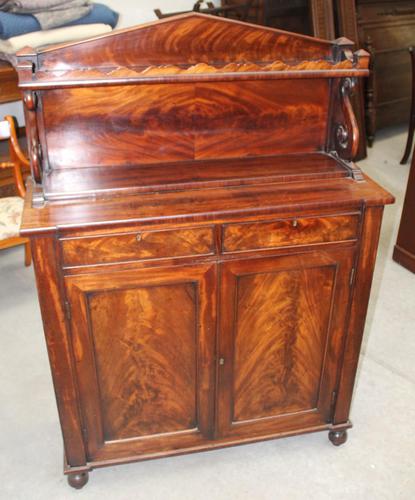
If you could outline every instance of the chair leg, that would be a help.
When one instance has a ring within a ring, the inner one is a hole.
[[[24,246],[25,246],[25,266],[30,266],[31,264],[32,258],[31,251],[30,242],[26,242]]]

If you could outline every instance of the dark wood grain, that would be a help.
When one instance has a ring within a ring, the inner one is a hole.
[[[160,231],[139,231],[131,233],[111,235],[99,237],[88,237],[65,239],[61,240],[63,261],[63,266],[102,264],[112,262],[123,262],[141,259],[152,259],[166,257],[179,257],[197,255],[207,255],[215,253],[213,227],[200,227],[202,228],[168,230]]]
[[[257,432],[269,432],[284,424],[284,417],[294,421],[307,413],[313,414],[316,421],[323,422],[330,418],[332,407],[331,395],[335,389],[338,367],[334,360],[344,337],[344,327],[349,298],[349,276],[353,260],[353,250],[339,251],[295,255],[228,263],[223,266],[221,329],[224,333],[219,339],[220,356],[224,359],[223,365],[219,367],[218,432],[220,436],[235,435],[247,435]]]
[[[327,328],[330,314],[332,293],[336,266],[321,268],[300,269],[244,275],[238,277],[236,303],[237,313],[237,325],[235,333],[234,362],[234,402],[233,421],[236,422],[314,409],[317,405],[322,363],[324,356]]]
[[[68,66],[79,66],[81,61],[84,66],[98,67],[111,65],[118,66],[122,60],[124,66],[146,66],[166,64],[194,64],[200,62],[231,62],[235,60],[262,61],[273,61],[280,58],[290,60],[297,58],[308,60],[331,55],[331,43],[297,34],[295,46],[291,43],[285,32],[251,25],[235,21],[225,20],[201,14],[191,13],[141,26],[138,32],[136,28],[117,31],[110,37],[100,36],[89,42],[67,44],[58,49],[54,48],[43,50],[39,62],[40,69],[64,69]]]
[[[39,238],[32,242],[32,254],[43,324],[57,403],[61,426],[65,431],[63,435],[66,459],[73,466],[83,465],[86,461],[86,452],[81,429],[82,425],[77,403],[78,399],[76,382],[74,378],[74,367],[72,353],[72,344],[66,321],[66,317],[62,300],[62,285],[58,265],[56,261],[55,242],[53,238]]]
[[[196,356],[197,350],[196,311],[197,299],[195,285],[191,283],[154,286],[114,291],[100,291],[88,294],[88,306],[103,416],[103,431],[105,441],[109,441],[149,435],[196,428]],[[137,310],[137,315],[130,313]],[[180,308],[174,306],[180,304]]]
[[[224,251],[229,252],[265,248],[293,245],[301,245],[333,241],[338,241],[356,239],[359,225],[359,214],[321,218],[303,218],[257,223],[231,224],[224,227],[223,245]]]
[[[276,184],[245,186],[243,190],[221,188],[202,190],[186,190],[178,192],[163,193],[138,197],[129,196],[94,200],[66,200],[61,203],[47,204],[40,210],[27,204],[20,232],[28,235],[56,230],[59,224],[60,230],[87,227],[94,228],[111,223],[117,225],[124,225],[130,223],[151,224],[163,223],[168,219],[177,222],[208,221],[224,221],[233,217],[247,217],[310,209],[329,210],[360,207],[363,199],[369,207],[392,203],[394,199],[391,195],[365,176],[365,183],[351,183],[350,179],[322,180],[311,185],[305,182],[291,183],[288,197],[286,183]],[[34,192],[29,186],[29,193]]]
[[[274,78],[284,78],[304,73],[311,77],[335,74],[339,76],[350,71],[357,76],[367,75],[368,63],[367,57],[345,55],[339,59],[340,50],[336,43],[251,25],[244,23],[216,18],[196,13],[188,14],[113,33],[109,36],[100,36],[81,42],[66,44],[37,51],[27,48],[20,51],[18,59],[20,85],[25,88],[54,88],[59,81],[61,86],[76,86],[76,82],[86,85],[120,83],[154,81],[192,81],[194,77],[208,80],[233,79],[256,78],[266,71]]]
[[[182,85],[141,85],[138,89],[132,86],[116,87],[109,93],[104,87],[48,91],[41,97],[45,116],[46,138],[49,164],[53,170],[70,168],[130,166],[154,163],[217,158],[230,158],[288,153],[316,151],[325,141],[328,92],[327,82],[312,79],[304,90],[300,80],[296,82],[281,81],[277,82],[267,81],[235,83]],[[302,128],[310,129],[308,134],[300,134]],[[78,112],[81,106],[83,119],[79,121]],[[297,93],[301,92],[302,100],[298,102]]]
[[[89,167],[54,170],[43,181],[45,196],[50,200],[63,199],[74,196],[82,196],[93,191],[101,196],[111,197],[114,191],[125,194],[171,191],[179,191],[184,189],[205,187],[236,186],[262,183],[277,182],[309,181],[328,178],[347,177],[349,172],[332,156],[320,153],[300,154],[293,153],[288,155],[277,155],[262,157],[228,158],[226,170],[223,166],[223,161],[219,159],[173,162],[157,164],[157,168],[153,168],[153,164],[138,165],[133,167],[117,168],[108,167],[99,169],[98,177],[96,167]]]
[[[383,207],[366,208],[362,232],[362,241],[357,263],[354,280],[354,288],[349,323],[347,329],[348,333],[342,355],[343,363],[340,377],[335,410],[332,421],[337,424],[347,422],[349,414],[355,377],[358,363],[360,350],[370,293],[383,212]]]

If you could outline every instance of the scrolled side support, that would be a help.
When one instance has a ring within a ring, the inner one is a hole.
[[[42,178],[41,173],[41,163],[39,141],[36,115],[36,111],[38,104],[38,97],[36,93],[32,91],[24,91],[23,100],[25,107],[26,125],[28,136],[29,151],[32,176],[36,183],[41,183]]]
[[[353,94],[356,86],[356,78],[348,78],[343,79],[340,89],[342,100],[342,105],[344,114],[345,124],[337,124],[336,135],[336,142],[339,149],[344,151],[346,153],[341,155],[345,160],[352,160],[357,155],[359,144],[359,128],[353,109],[350,98]]]

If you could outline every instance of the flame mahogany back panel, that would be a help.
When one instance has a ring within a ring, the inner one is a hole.
[[[283,153],[316,151],[324,146],[327,122],[328,95],[328,80],[293,81],[281,80],[277,81],[258,81],[159,85],[117,86],[111,89],[101,87],[49,90],[43,94],[44,119],[49,162],[52,169],[79,168],[97,166],[123,166],[164,162],[269,155]]]

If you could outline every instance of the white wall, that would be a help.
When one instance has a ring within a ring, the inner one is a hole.
[[[186,10],[190,10],[194,4],[196,0],[106,0],[96,0],[96,3],[102,3],[107,5],[114,10],[120,13],[120,18],[117,28],[123,28],[155,20],[154,8],[158,8],[163,12],[168,12]],[[15,102],[0,105],[0,120],[7,114],[15,115],[20,125],[24,125],[23,111],[21,102]],[[217,0],[213,2],[219,4],[221,0]]]

